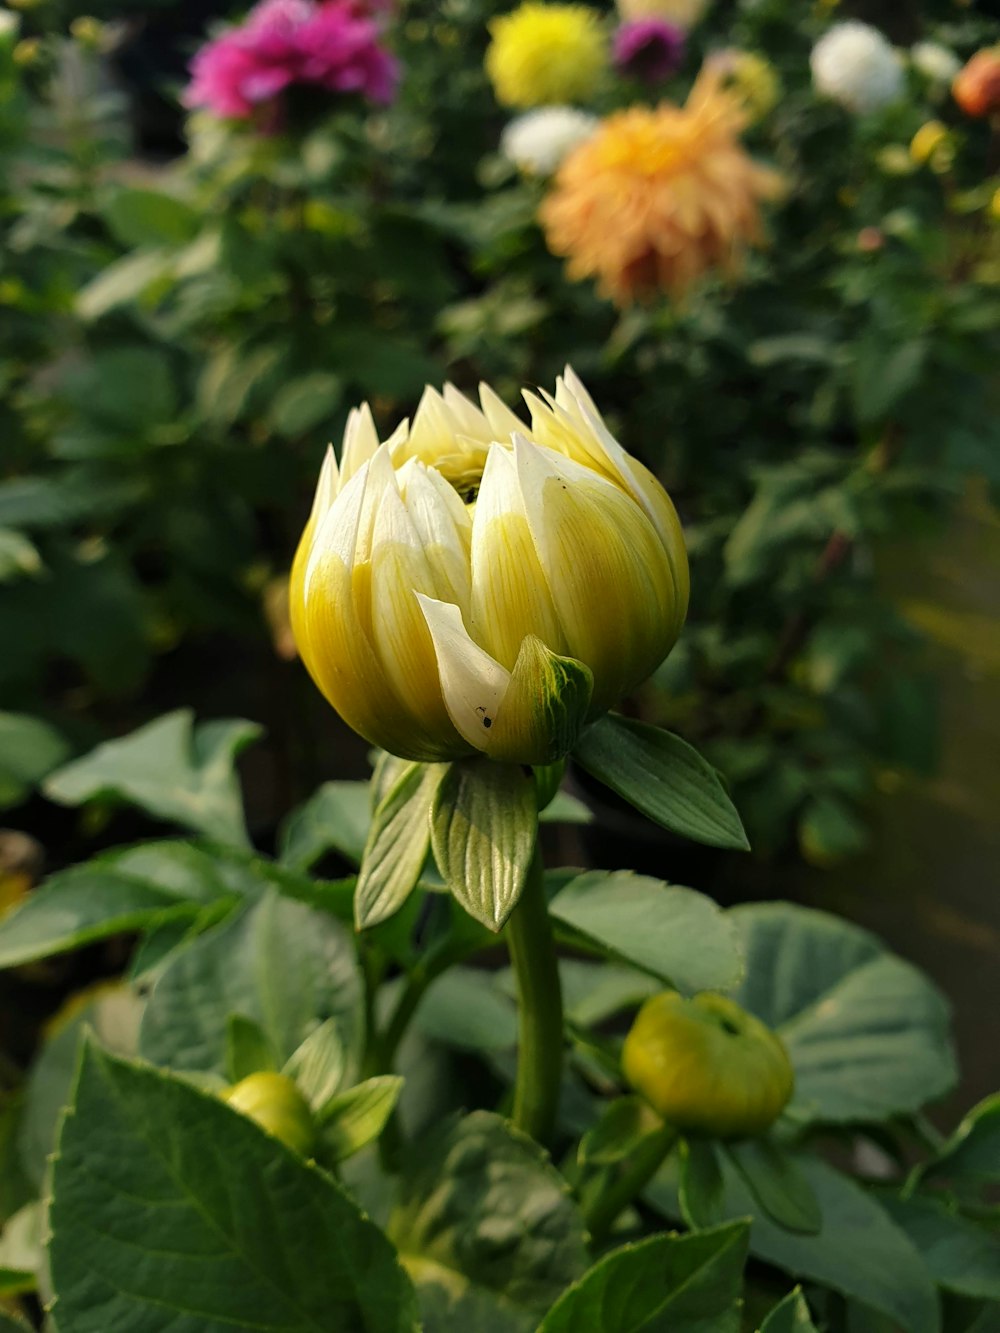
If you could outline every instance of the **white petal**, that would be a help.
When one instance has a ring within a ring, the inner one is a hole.
[[[341,480],[342,484],[355,474],[360,467],[373,456],[379,446],[378,435],[369,405],[365,402],[361,407],[352,409],[348,417],[343,439],[341,465]]]
[[[524,432],[525,426],[522,421],[499,397],[486,383],[480,383],[479,394],[483,413],[489,425],[492,439],[499,441],[508,441],[514,431]]]
[[[416,595],[434,644],[441,689],[451,721],[464,739],[479,751],[486,748],[489,733],[510,680],[510,673],[474,642],[467,633],[459,607],[418,594]]]
[[[443,392],[444,400],[457,423],[457,432],[479,442],[489,442],[492,437],[491,429],[486,418],[470,400],[450,383],[446,383]]]
[[[469,604],[471,523],[465,506],[455,491],[435,469],[426,467],[418,460],[412,459],[396,475],[405,506],[434,575],[436,594],[441,600],[455,602],[464,609]]]
[[[340,476],[337,461],[332,446],[328,445],[324,457],[318,480],[309,521],[314,525],[320,523],[336,497],[340,488]]]
[[[358,532],[368,484],[369,465],[365,464],[343,486],[339,494],[318,525],[312,544],[303,584],[304,595],[308,597],[310,586],[317,562],[322,557],[328,554],[336,555],[348,571],[353,568],[357,546]]]

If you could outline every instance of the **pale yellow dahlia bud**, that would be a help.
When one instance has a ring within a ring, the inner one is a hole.
[[[615,441],[580,381],[568,368],[553,396],[527,393],[531,430],[484,385],[478,407],[452,387],[426,391],[411,427],[404,423],[381,445],[368,407],[351,413],[339,465],[330,450],[293,568],[290,601],[292,628],[303,659],[320,689],[345,720],[366,739],[403,758],[440,762],[480,752],[493,759],[528,764],[552,763],[570,750],[582,723],[603,713],[654,670],[675,642],[687,611],[688,575],[683,536],[672,504],[657,480]]]

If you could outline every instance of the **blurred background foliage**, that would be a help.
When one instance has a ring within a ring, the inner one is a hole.
[[[265,839],[282,813],[331,773],[357,771],[362,758],[293,661],[283,604],[284,582],[321,452],[355,402],[368,397],[384,429],[414,409],[424,383],[489,381],[512,401],[522,383],[550,383],[567,360],[581,373],[625,444],[660,474],[683,514],[693,565],[692,615],[681,643],[633,708],[698,743],[728,777],[758,854],[830,865],[864,850],[870,797],[906,773],[933,774],[940,745],[935,681],[920,643],[932,625],[887,594],[879,553],[904,540],[936,541],[974,484],[990,492],[1000,480],[996,369],[1000,340],[1000,229],[988,214],[998,150],[987,123],[963,119],[946,93],[910,69],[908,95],[883,113],[858,119],[813,94],[808,52],[833,11],[762,0],[721,0],[691,37],[684,68],[665,91],[681,99],[707,51],[733,45],[768,56],[784,94],[748,137],[751,149],[785,173],[788,197],[770,216],[770,241],[737,284],[707,283],[686,301],[616,310],[548,253],[534,216],[545,184],[522,176],[497,150],[505,119],[481,71],[489,18],[504,7],[478,0],[403,4],[393,38],[405,72],[398,104],[383,113],[319,116],[291,135],[263,138],[197,115],[184,127],[176,106],[186,60],[203,34],[205,7],[114,6],[114,13],[45,0],[22,11],[20,41],[4,47],[0,131],[4,256],[0,273],[3,460],[0,469],[0,696],[10,728],[48,726],[51,751],[85,747],[181,702],[262,718],[269,737],[251,795],[251,818]],[[997,33],[988,7],[939,4],[836,7],[883,21],[894,40],[941,39],[963,58]],[[921,124],[941,117],[955,148],[944,170],[912,162],[907,147]],[[632,101],[638,90],[619,79],[594,95],[598,113]],[[45,765],[37,761],[9,791],[25,796]]]

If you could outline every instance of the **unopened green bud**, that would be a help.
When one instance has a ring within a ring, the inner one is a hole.
[[[315,1123],[309,1106],[293,1080],[284,1075],[271,1072],[258,1072],[248,1076],[232,1087],[224,1094],[224,1098],[232,1107],[253,1120],[269,1133],[303,1156],[311,1155],[315,1141]]]
[[[654,996],[643,1005],[624,1043],[622,1065],[626,1079],[667,1122],[682,1130],[727,1140],[762,1134],[780,1115],[795,1086],[792,1067],[782,1041],[762,1022],[728,998],[708,992],[686,999],[673,990]]]

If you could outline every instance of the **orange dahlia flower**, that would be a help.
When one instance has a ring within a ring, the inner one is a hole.
[[[738,137],[749,117],[739,98],[724,90],[719,72],[704,68],[683,108],[665,102],[655,108],[637,106],[609,116],[591,137],[566,157],[539,214],[550,251],[567,259],[571,279],[598,278],[600,291],[621,306],[661,291],[682,297],[707,270],[737,271],[745,248],[764,240],[758,201],[778,196],[782,188],[781,176],[751,160]]]
[[[952,88],[954,99],[969,117],[981,118],[1000,111],[1000,46],[979,50],[967,63],[955,78]]]

